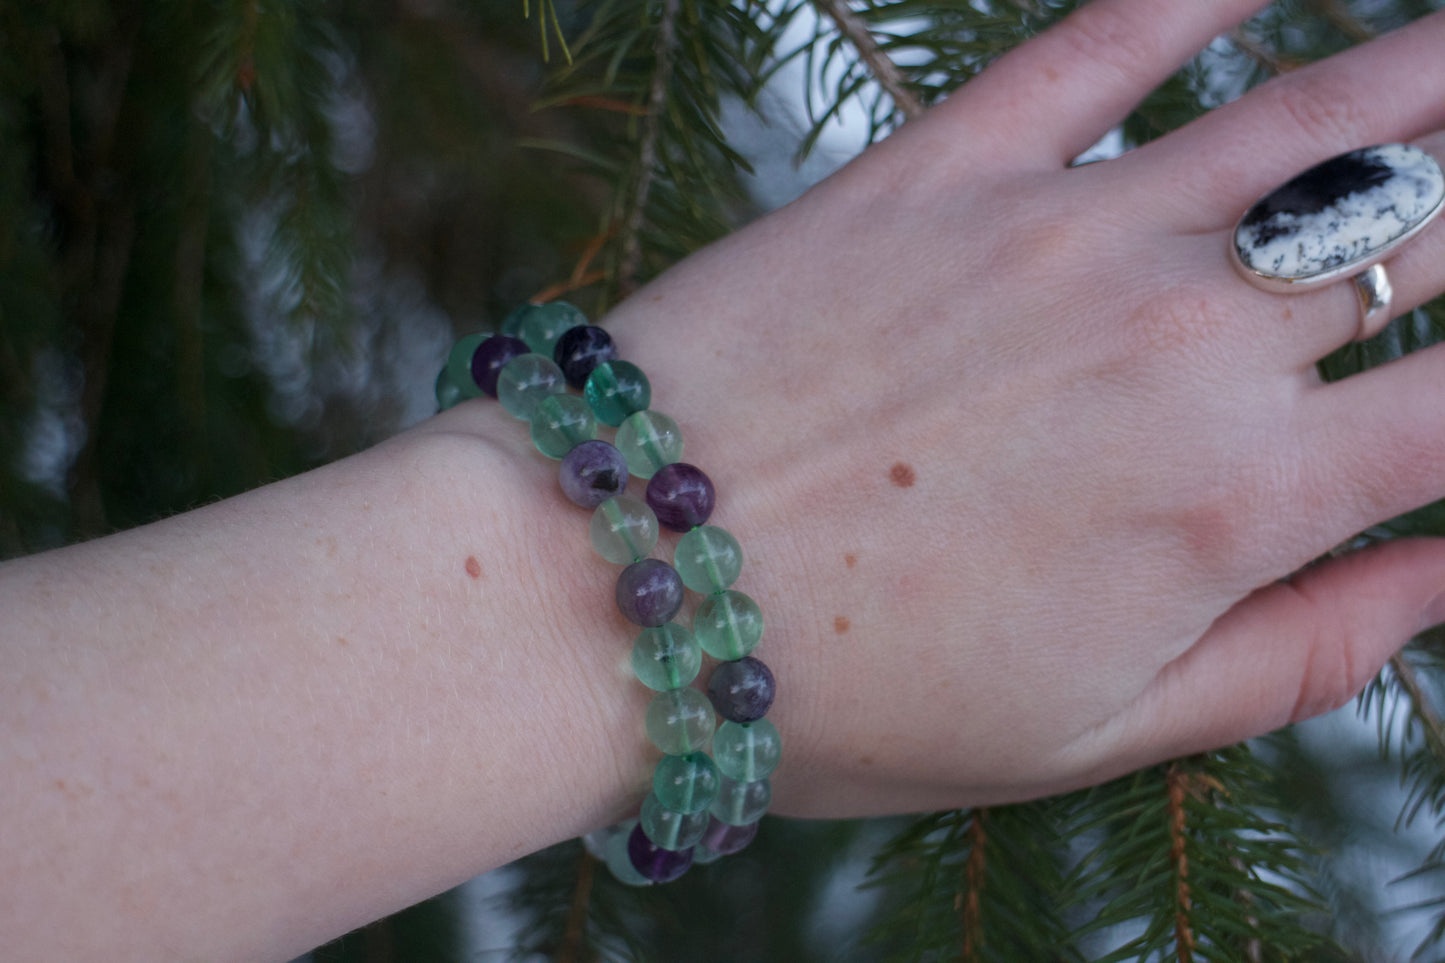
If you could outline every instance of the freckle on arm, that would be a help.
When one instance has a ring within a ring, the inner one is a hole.
[[[893,464],[889,473],[890,480],[895,487],[905,488],[913,486],[916,481],[916,472],[909,464],[900,461]]]

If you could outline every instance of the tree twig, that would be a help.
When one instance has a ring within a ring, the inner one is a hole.
[[[1169,766],[1166,775],[1166,789],[1168,798],[1169,830],[1171,843],[1170,856],[1175,872],[1175,938],[1178,963],[1193,963],[1194,936],[1190,922],[1192,901],[1188,879],[1189,874],[1185,830],[1186,823],[1185,802],[1188,794],[1187,775],[1177,762]]]
[[[1313,4],[1322,16],[1333,26],[1355,42],[1364,42],[1374,38],[1376,34],[1375,30],[1356,19],[1342,0],[1314,0]]]
[[[979,959],[984,940],[980,902],[980,893],[985,884],[987,858],[986,849],[987,837],[984,825],[988,810],[981,807],[973,811],[968,833],[970,844],[969,854],[965,866],[966,883],[968,890],[963,906],[962,930],[963,938],[962,963],[972,963]]]
[[[1248,35],[1241,26],[1230,32],[1230,41],[1239,50],[1244,53],[1257,63],[1269,76],[1273,77],[1293,68],[1294,64],[1288,64],[1278,56],[1276,52]]]
[[[579,858],[576,883],[561,946],[555,959],[556,963],[577,963],[583,959],[584,945],[583,936],[595,870],[595,859],[584,849]]]
[[[878,84],[889,94],[898,110],[909,120],[921,115],[925,108],[914,93],[909,89],[899,68],[878,45],[867,25],[849,9],[844,0],[814,0],[815,5],[836,24],[840,32],[852,45]]]
[[[1435,711],[1416,673],[1415,669],[1399,652],[1390,657],[1389,663],[1412,702],[1415,714],[1422,724],[1427,745],[1433,755],[1438,759],[1445,763],[1445,725]]]
[[[635,286],[641,263],[641,247],[640,236],[656,163],[662,116],[665,108],[667,86],[671,76],[679,0],[664,0],[654,49],[655,65],[651,80],[648,105],[638,152],[638,173],[627,215],[623,222],[622,249],[618,275],[619,286],[625,297]]]

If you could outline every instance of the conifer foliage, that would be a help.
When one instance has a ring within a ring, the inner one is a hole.
[[[739,146],[737,114],[768,104],[774,139],[801,158],[837,130],[879,139],[1075,6],[1072,0],[542,0],[328,0],[146,3],[135,0],[0,2],[0,554],[3,558],[155,519],[366,446],[418,415],[418,388],[454,333],[491,328],[517,300],[565,295],[597,314],[685,255],[760,213],[747,188],[755,157]],[[526,859],[497,876],[509,910],[469,922],[457,893],[410,910],[316,951],[316,960],[527,958],[565,960],[1231,961],[1445,959],[1445,647],[1429,632],[1396,657],[1360,701],[1402,797],[1371,799],[1396,821],[1394,885],[1342,856],[1359,804],[1320,795],[1348,782],[1339,758],[1294,735],[1168,763],[1068,797],[907,819],[813,825],[770,819],[753,848],[662,889],[628,890],[570,843]],[[1209,48],[1154,93],[1122,126],[1114,144],[1124,150],[1173,129],[1263,80],[1439,9],[1441,0],[1283,0]],[[1445,306],[1436,301],[1322,363],[1324,377],[1341,378],[1442,340]],[[1445,509],[1438,503],[1360,534],[1359,542],[1445,531]],[[1377,925],[1347,925],[1350,919],[1413,902]],[[1408,921],[1408,947],[1389,934]]]

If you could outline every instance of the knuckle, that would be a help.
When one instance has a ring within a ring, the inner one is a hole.
[[[1355,141],[1365,124],[1364,108],[1352,86],[1329,76],[1296,77],[1288,76],[1276,82],[1271,93],[1276,113],[1313,143],[1332,153]]]
[[[1176,286],[1147,298],[1124,317],[1121,328],[1130,348],[1144,352],[1147,357],[1174,360],[1182,357],[1195,361],[1215,350],[1214,346],[1229,341],[1223,314],[1211,307],[1212,294],[1203,287]]]
[[[1129,77],[1143,74],[1146,65],[1157,59],[1158,40],[1151,28],[1151,21],[1132,12],[1124,13],[1119,7],[1094,4],[1082,8],[1071,18],[1061,36],[1073,55],[1084,61],[1104,64]]]

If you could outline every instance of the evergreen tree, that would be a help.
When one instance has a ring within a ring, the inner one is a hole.
[[[758,214],[736,109],[796,103],[772,116],[772,137],[802,158],[842,119],[878,139],[1072,8],[1071,0],[773,0],[539,0],[527,11],[511,0],[379,0],[149,4],[134,0],[0,2],[0,509],[0,557],[10,557],[148,521],[258,485],[363,447],[427,413],[430,379],[454,334],[493,328],[514,302],[565,295],[596,315],[676,260]],[[1393,957],[1368,909],[1379,882],[1338,856],[1366,823],[1341,790],[1354,758],[1316,751],[1292,734],[1149,768],[1103,786],[1051,800],[905,819],[811,824],[771,820],[752,849],[667,887],[633,891],[616,883],[572,842],[526,859],[497,877],[521,935],[481,939],[499,954],[566,960],[1177,960],[1381,960]],[[1145,143],[1265,79],[1426,14],[1439,0],[1296,0],[1279,3],[1205,50],[1121,125],[1118,148]],[[1381,763],[1406,789],[1398,825],[1429,841],[1411,856],[1426,932],[1414,959],[1445,960],[1445,637],[1435,631],[1394,657],[1358,707],[1378,723]],[[454,893],[375,924],[315,952],[317,961],[470,959],[465,903]],[[1445,305],[1436,301],[1322,363],[1326,378],[1342,377],[1442,339]],[[1438,503],[1361,534],[1360,541],[1445,532],[1445,507]],[[1390,813],[1374,844],[1399,848]]]

